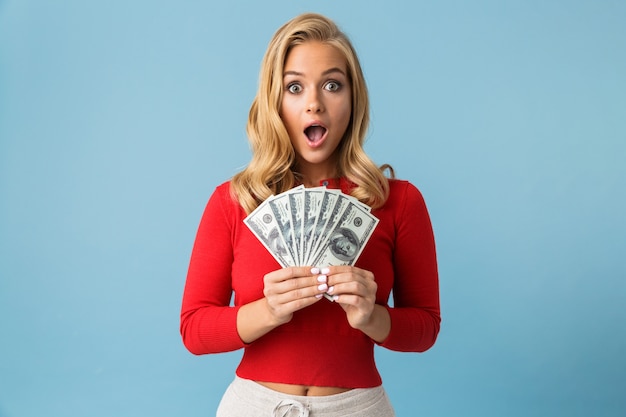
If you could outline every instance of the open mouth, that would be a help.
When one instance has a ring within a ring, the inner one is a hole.
[[[327,131],[328,130],[324,127],[320,125],[315,124],[308,127],[304,130],[304,132],[310,142],[315,143],[321,140],[325,135]]]

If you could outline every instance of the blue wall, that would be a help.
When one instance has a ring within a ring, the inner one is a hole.
[[[260,59],[277,26],[302,11],[318,11],[333,17],[351,36],[361,57],[371,91],[373,119],[367,149],[376,162],[392,162],[399,176],[410,180],[423,190],[432,215],[440,261],[443,326],[437,346],[422,355],[378,350],[378,363],[399,416],[622,416],[626,414],[626,219],[626,3],[622,1],[320,1],[306,7],[295,1],[231,2],[187,1],[65,1],[0,0],[0,417],[43,416],[210,416],[231,378],[241,352],[195,358],[183,348],[178,332],[178,315],[188,259],[198,220],[212,189],[241,168],[250,159],[244,124],[256,88]]]

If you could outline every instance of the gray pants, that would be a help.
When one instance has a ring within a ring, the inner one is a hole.
[[[284,394],[267,388],[253,381],[236,377],[226,391],[218,407],[216,417],[346,417],[350,416],[369,417],[394,417],[395,413],[389,400],[382,386],[365,389],[355,389],[339,394],[327,396],[296,396]]]

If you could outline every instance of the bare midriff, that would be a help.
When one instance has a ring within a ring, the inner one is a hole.
[[[308,386],[279,383],[255,381],[265,387],[273,390],[279,392],[291,395],[304,396],[325,396],[339,394],[350,390],[350,388],[330,387],[326,387]]]

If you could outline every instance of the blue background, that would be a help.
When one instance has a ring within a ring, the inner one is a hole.
[[[306,4],[294,1],[62,1],[0,0],[0,416],[210,416],[231,379],[241,352],[195,357],[184,349],[178,333],[178,316],[189,254],[201,212],[213,188],[239,170],[250,158],[244,128],[257,83],[260,61],[271,36],[281,24],[302,11],[328,14],[350,35],[360,55],[371,92],[373,120],[366,149],[377,163],[392,163],[400,177],[412,180],[422,191],[430,208],[438,245],[443,323],[436,347],[422,355],[377,350],[379,366],[399,416],[622,416],[626,414],[626,218],[626,1],[322,1]]]

